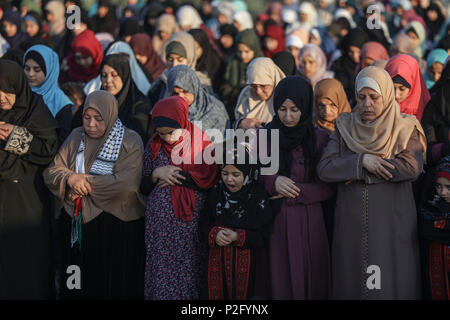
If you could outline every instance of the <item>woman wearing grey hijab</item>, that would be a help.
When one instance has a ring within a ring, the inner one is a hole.
[[[189,106],[189,122],[201,121],[203,131],[211,129],[217,129],[224,135],[226,129],[229,125],[229,117],[223,103],[212,95],[210,94],[201,86],[200,81],[194,70],[185,65],[179,65],[170,69],[168,76],[168,91],[173,95],[178,95],[185,99]],[[213,142],[217,143],[221,141],[214,140]]]

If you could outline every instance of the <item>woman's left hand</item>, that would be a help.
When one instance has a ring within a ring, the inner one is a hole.
[[[15,126],[2,121],[0,121],[0,140],[7,141],[14,127]]]

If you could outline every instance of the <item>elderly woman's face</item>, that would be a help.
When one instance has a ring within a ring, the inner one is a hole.
[[[338,117],[338,107],[328,98],[323,97],[318,100],[318,114],[319,118],[325,121],[332,122]]]
[[[382,96],[378,94],[375,90],[365,87],[358,92],[357,97],[357,110],[363,122],[371,122],[377,119],[381,114],[384,108]]]
[[[5,111],[8,110],[12,109],[16,101],[16,95],[13,93],[8,93],[1,90],[0,91],[0,109],[5,110]]]
[[[275,86],[271,85],[251,84],[250,87],[251,95],[257,100],[267,101],[272,95]]]
[[[301,111],[295,104],[292,100],[288,99],[286,99],[280,107],[277,112],[278,115],[281,122],[287,127],[292,127],[296,126],[299,122],[301,117]]]
[[[317,62],[312,56],[308,55],[304,55],[300,60],[299,64],[302,72],[306,77],[310,77],[315,74],[318,68],[318,66]]]
[[[116,95],[117,94],[122,90],[123,86],[123,82],[120,76],[116,70],[108,65],[104,64],[101,74],[101,78],[102,86],[103,90],[109,91],[112,95]]]
[[[190,105],[195,101],[195,95],[183,89],[178,87],[174,87],[173,89],[172,96],[179,96],[182,98]]]
[[[99,112],[91,108],[87,108],[83,114],[83,127],[85,132],[90,138],[97,139],[101,138],[105,133],[106,129],[106,125],[104,120]]]

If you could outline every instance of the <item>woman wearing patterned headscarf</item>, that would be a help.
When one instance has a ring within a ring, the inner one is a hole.
[[[188,116],[189,122],[200,121],[202,126],[201,129],[206,132],[206,130],[215,129],[219,130],[221,136],[219,140],[213,142],[218,144],[225,136],[225,129],[229,127],[229,118],[225,108],[222,102],[202,88],[199,80],[194,70],[185,65],[179,65],[170,69],[168,76],[168,90],[171,94],[183,97],[189,105],[189,118]]]
[[[159,100],[167,97],[171,94],[167,88],[168,85],[167,80],[168,74],[171,68],[181,64],[186,65],[192,69],[196,70],[197,58],[196,54],[195,41],[194,37],[190,34],[184,31],[180,31],[172,35],[166,44],[163,55],[166,62],[167,67],[164,71],[153,84],[148,94],[149,99],[152,106],[156,104]],[[200,71],[196,71],[197,76],[198,77],[203,88],[205,88],[208,92],[213,93],[211,79],[204,73]]]
[[[86,98],[83,113],[83,126],[73,130],[60,149],[53,162],[44,172],[44,178],[47,186],[58,200],[57,206],[61,221],[62,229],[63,252],[61,288],[61,298],[66,299],[143,299],[144,231],[144,202],[139,190],[142,172],[143,144],[138,134],[124,126],[118,117],[118,104],[113,95],[105,91],[95,91]],[[81,289],[71,290],[66,286],[67,279],[70,275],[65,272],[70,265],[78,265],[81,270]]]

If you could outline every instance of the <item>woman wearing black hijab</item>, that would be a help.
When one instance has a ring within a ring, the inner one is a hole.
[[[238,33],[237,29],[235,28],[233,24],[226,24],[220,26],[219,31],[220,32],[219,47],[223,56],[223,60],[226,61],[236,52],[237,46],[235,42],[235,39]]]
[[[151,135],[150,120],[149,114],[150,110],[149,101],[138,89],[132,78],[127,55],[123,53],[106,55],[103,61],[100,69],[101,83],[101,89],[106,90],[115,96],[118,101],[119,109],[119,118],[125,126],[137,132],[141,137],[145,146]]]
[[[330,267],[328,243],[321,202],[331,199],[334,191],[326,184],[320,181],[315,170],[318,160],[329,139],[326,131],[313,127],[312,115],[313,111],[313,90],[307,80],[300,76],[288,76],[280,81],[275,89],[273,96],[275,115],[271,123],[266,126],[270,130],[279,130],[279,169],[277,174],[264,176],[266,189],[270,196],[277,199],[271,204],[275,215],[270,242],[270,258],[272,299],[327,299],[329,294]]]
[[[427,38],[431,41],[434,41],[434,39],[439,33],[443,24],[445,24],[446,19],[442,13],[441,8],[440,6],[433,2],[429,6],[426,10],[425,19],[426,25],[428,30],[427,34]]]
[[[366,33],[358,27],[350,31],[343,39],[340,46],[342,55],[332,65],[330,69],[335,74],[335,78],[341,82],[344,88],[351,105],[354,100],[354,87],[355,71],[357,66],[360,61],[362,47],[369,39]]]
[[[93,16],[92,21],[93,31],[96,33],[106,32],[111,34],[112,36],[116,36],[116,30],[119,25],[114,6],[113,6],[109,0],[100,0],[98,4],[98,9],[97,13]]]
[[[196,70],[204,73],[211,79],[213,88],[215,92],[217,91],[220,86],[223,79],[224,65],[222,61],[217,53],[210,44],[209,39],[207,35],[203,30],[199,29],[191,29],[189,32],[194,38],[196,42],[196,53],[197,57]]]
[[[286,76],[292,76],[297,75],[299,74],[298,69],[295,62],[295,59],[292,54],[288,51],[283,51],[276,53],[272,58],[272,59],[277,66],[283,71]]]
[[[12,49],[17,48],[20,44],[28,39],[28,35],[22,31],[22,19],[20,13],[11,9],[7,9],[3,14],[2,21],[1,19],[2,25],[2,30],[1,34],[9,44]]]
[[[1,59],[0,64],[0,240],[0,259],[1,263],[0,280],[0,300],[11,299],[51,299],[53,278],[51,273],[52,265],[51,251],[49,194],[43,182],[42,171],[52,160],[58,149],[57,123],[40,96],[31,91],[21,66],[14,62]]]

